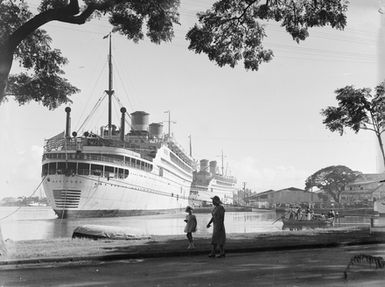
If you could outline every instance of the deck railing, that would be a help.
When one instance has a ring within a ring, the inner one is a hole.
[[[113,139],[93,138],[63,138],[61,139],[53,138],[47,140],[43,151],[47,152],[66,149],[67,150],[81,150],[83,146],[104,146],[122,148],[133,150],[140,150],[140,145],[132,144]]]

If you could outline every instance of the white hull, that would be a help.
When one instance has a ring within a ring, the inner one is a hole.
[[[125,178],[120,178],[113,175],[109,177],[89,174],[85,175],[77,174],[69,175],[54,173],[44,175],[43,186],[50,205],[59,217],[89,217],[112,216],[120,216],[155,213],[184,209],[188,204],[192,175],[174,165],[166,154],[172,153],[166,148],[160,148],[160,157],[154,160],[154,168],[150,171],[108,162],[72,160],[68,161],[78,165],[86,163],[91,165],[110,166],[116,170],[124,168],[128,174]],[[51,163],[60,165],[58,160],[48,158],[42,161],[45,166]]]
[[[92,211],[99,211],[99,213],[120,212],[131,213],[135,214],[147,211],[157,211],[175,209],[182,209],[187,205],[188,187],[182,188],[176,185],[169,185],[166,181],[161,182],[151,183],[151,180],[139,178],[127,180],[107,179],[94,176],[76,176],[55,175],[49,176],[44,180],[43,186],[50,204],[57,214],[62,210],[67,210],[67,213],[79,214],[84,213],[92,213]]]
[[[216,180],[212,180],[208,186],[204,186],[192,185],[191,190],[191,197],[190,204],[194,206],[200,206],[211,205],[211,198],[214,196],[219,196],[223,204],[227,204],[229,205],[233,204],[233,195],[236,190],[234,186],[223,186],[216,183]]]

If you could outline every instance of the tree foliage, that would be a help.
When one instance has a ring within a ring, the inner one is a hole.
[[[80,90],[73,86],[64,77],[63,66],[68,62],[59,50],[51,47],[51,37],[40,27],[49,22],[56,21],[74,24],[83,24],[94,17],[104,16],[108,18],[114,32],[124,35],[129,39],[137,42],[146,36],[154,43],[171,40],[174,34],[173,25],[178,24],[179,15],[177,10],[179,5],[179,0],[86,0],[82,1],[72,0],[41,0],[37,14],[33,15],[27,4],[24,0],[0,1],[0,102],[4,100],[6,95],[12,95],[21,105],[32,100],[39,102],[51,109],[55,108],[59,105],[70,101],[69,97]],[[9,75],[12,64],[15,59],[24,70],[18,75]]]
[[[124,35],[130,40],[137,42],[147,36],[154,44],[171,40],[174,35],[173,26],[179,23],[179,0],[41,0],[37,14],[33,15],[25,0],[0,0],[0,103],[8,95],[12,94],[20,104],[35,100],[50,108],[56,108],[59,104],[68,102],[70,96],[79,91],[64,78],[62,67],[68,61],[59,51],[51,47],[51,38],[41,27],[48,22],[55,21],[81,25],[90,20],[102,16],[108,18],[113,31]],[[198,23],[188,32],[189,48],[197,53],[206,53],[210,60],[214,61],[220,66],[228,65],[233,67],[243,59],[245,69],[258,70],[260,64],[271,60],[274,52],[263,47],[263,41],[266,36],[264,25],[269,21],[275,21],[282,25],[295,41],[300,42],[308,37],[308,28],[330,26],[337,29],[344,29],[346,22],[347,0],[299,0],[295,1],[279,0],[216,0],[210,9],[198,14]],[[13,60],[18,61],[25,71],[19,75],[9,76]]]
[[[214,61],[220,66],[228,65],[234,67],[242,58],[245,69],[258,70],[261,63],[270,61],[274,53],[269,49],[264,48],[263,41],[266,36],[265,29],[265,24],[269,21],[279,22],[293,38],[297,43],[309,37],[308,29],[312,27],[321,27],[329,25],[337,29],[344,29],[346,22],[347,0],[300,0],[296,1],[276,0],[221,0],[214,3],[210,10],[197,14],[199,22],[187,33],[187,38],[190,42],[189,48],[197,53],[206,53],[210,60]]]
[[[307,178],[305,184],[305,190],[310,190],[314,187],[316,187],[332,197],[336,202],[340,202],[340,196],[343,189],[347,184],[353,182],[361,173],[356,171],[352,171],[349,167],[338,165],[336,166],[330,166],[322,169],[316,172]]]
[[[384,82],[374,87],[374,94],[370,88],[363,88],[357,89],[352,86],[347,86],[335,91],[337,95],[338,106],[330,106],[320,112],[324,117],[323,122],[328,129],[333,132],[337,132],[342,136],[347,128],[352,129],[356,134],[361,130],[368,130],[374,132],[378,140],[383,159],[385,166],[385,155],[381,136],[385,129],[385,84]]]

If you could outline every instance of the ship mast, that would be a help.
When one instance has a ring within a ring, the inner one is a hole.
[[[168,122],[168,140],[171,136],[171,125],[172,123],[175,124],[177,123],[175,121],[171,121],[171,117],[170,113],[171,114],[170,110],[163,112],[168,114],[168,121],[165,122]]]
[[[191,158],[192,156],[192,144],[191,135],[189,135],[189,154]]]
[[[112,119],[111,121],[112,113],[112,96],[114,93],[113,87],[112,68],[112,61],[111,42],[111,32],[110,32],[107,37],[109,37],[109,46],[108,63],[109,71],[108,86],[108,90],[104,91],[107,93],[108,97],[108,137],[111,137],[112,135]]]
[[[222,149],[221,158],[221,163],[222,177],[224,174],[224,156],[223,151]]]

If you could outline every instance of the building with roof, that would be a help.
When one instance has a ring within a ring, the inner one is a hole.
[[[303,204],[310,205],[318,204],[322,202],[322,198],[316,193],[293,187],[283,189],[279,190],[270,190],[250,196],[249,201],[250,205],[259,208],[272,208],[280,206],[288,206],[293,204],[298,205]]]
[[[385,180],[385,176],[384,172],[379,174],[363,174],[359,175],[355,181],[345,186],[341,194],[341,198],[340,202],[343,206],[348,207],[372,207],[375,202],[379,200],[385,200],[385,182],[381,182]]]

